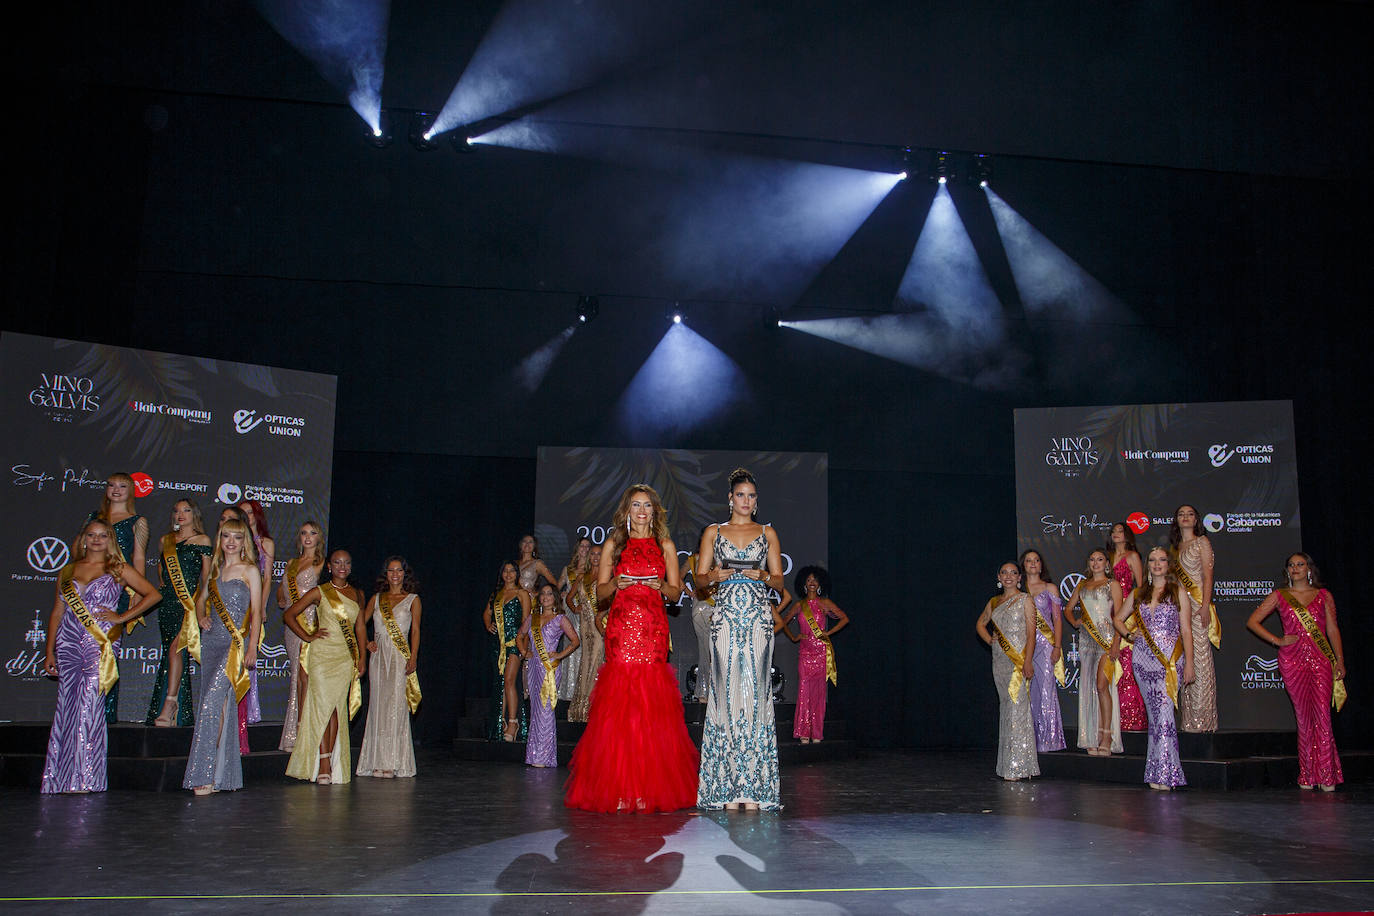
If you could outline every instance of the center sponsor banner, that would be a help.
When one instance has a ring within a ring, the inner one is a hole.
[[[1085,573],[1088,551],[1107,544],[1112,524],[1121,520],[1131,527],[1143,562],[1151,547],[1167,544],[1175,507],[1185,503],[1196,507],[1216,555],[1213,597],[1223,629],[1222,650],[1215,653],[1220,728],[1291,729],[1296,726],[1272,647],[1245,630],[1246,617],[1277,585],[1287,556],[1302,546],[1292,409],[1289,401],[1236,402],[1030,409],[1015,410],[1018,551],[1033,547],[1042,553],[1064,601]],[[1064,647],[1071,683],[1059,691],[1067,723],[1077,721],[1078,646],[1089,637],[1064,624]]]
[[[828,566],[828,454],[821,453],[541,447],[538,451],[536,487],[536,530],[542,557],[554,574],[559,576],[580,536],[590,538],[598,550],[606,539],[614,511],[625,488],[634,483],[650,483],[662,499],[684,571],[688,555],[697,551],[703,526],[728,521],[727,493],[729,476],[736,467],[746,467],[756,478],[759,496],[758,521],[774,526],[779,536],[786,588],[792,590],[795,570],[808,565]],[[673,651],[669,661],[677,669],[679,686],[685,690],[687,673],[699,662],[696,636],[690,617],[690,600],[686,591],[669,616]],[[776,638],[773,665],[784,675],[784,698],[796,699],[797,647],[780,632]],[[701,676],[706,676],[706,663],[701,663]],[[843,594],[836,599],[843,606]]]
[[[295,533],[306,519],[327,527],[331,483],[336,380],[334,376],[6,332],[0,339],[0,420],[3,424],[4,514],[11,522],[0,535],[4,577],[0,584],[0,650],[5,660],[5,676],[0,681],[0,720],[43,720],[52,717],[57,683],[43,673],[43,654],[58,572],[70,558],[70,546],[90,513],[100,508],[107,476],[122,471],[133,477],[137,511],[150,527],[144,576],[158,586],[158,541],[169,529],[172,504],[185,497],[199,506],[211,538],[223,507],[251,498],[262,502],[276,546],[275,584],[295,551]],[[157,609],[120,644],[119,718],[143,722],[162,654]],[[266,600],[266,634],[257,665],[263,718],[281,718],[290,672],[282,638],[282,624],[274,587]]]

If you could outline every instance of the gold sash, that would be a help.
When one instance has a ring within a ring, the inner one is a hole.
[[[497,631],[498,643],[498,651],[496,659],[496,663],[498,674],[504,674],[505,666],[506,650],[516,645],[516,640],[514,636],[508,639],[505,632],[504,605],[497,605],[501,593],[499,592],[492,597],[493,616]]]
[[[531,634],[533,643],[545,672],[540,691],[539,701],[550,710],[554,708],[557,698],[557,688],[555,682],[556,665],[551,659],[546,647],[542,632],[542,627],[538,625],[536,619],[531,618]]]
[[[76,615],[83,626],[96,642],[100,650],[99,673],[99,688],[102,695],[107,694],[119,678],[119,673],[113,647],[113,641],[118,639],[123,631],[123,624],[118,624],[112,628],[109,634],[102,630],[93,616],[86,607],[73,579],[75,564],[69,564],[62,571],[59,577],[59,589],[63,599]]]
[[[1096,626],[1086,605],[1080,598],[1079,605],[1082,612],[1081,619],[1083,625],[1093,640],[1107,653],[1111,652],[1110,646]],[[1113,669],[1111,683],[1116,684],[1122,676],[1124,672],[1119,659],[1113,659]],[[1096,671],[1092,675],[1096,678]]]
[[[1013,670],[1008,687],[1008,693],[1014,703],[1019,703],[1022,687],[1025,680],[1023,672],[1024,658],[1012,645],[1002,632],[996,622],[990,619],[989,624],[995,637],[1001,648],[1013,665]],[[1007,596],[1003,595],[997,595],[991,601],[991,610],[995,610]]]
[[[184,646],[199,663],[200,657],[200,632],[193,597],[180,564],[176,549],[177,543],[175,534],[167,533],[161,540],[162,561],[169,581],[184,613],[181,629],[170,650],[177,653]]]
[[[1293,610],[1314,642],[1333,667],[1333,688],[1332,705],[1338,712],[1342,708],[1347,695],[1343,679],[1334,678],[1334,672],[1336,665],[1336,657],[1328,639],[1318,626],[1311,612],[1287,589],[1280,589],[1280,594]]]
[[[299,570],[299,558],[288,561],[285,572],[285,584],[289,600],[288,607],[295,604],[300,598],[299,587],[297,578]],[[306,634],[313,634],[319,626],[309,619],[308,608],[297,615],[297,620]],[[302,641],[299,653],[299,664],[302,670],[308,670],[306,666],[310,642]]]
[[[244,632],[236,625],[228,612],[220,594],[217,582],[213,579],[208,582],[207,591],[209,602],[230,635],[231,643],[226,659],[225,670],[229,680],[234,688],[237,702],[242,700],[251,687],[250,677],[244,666],[245,651],[244,646]],[[251,604],[244,618],[244,627],[247,627],[252,611]]]
[[[1176,663],[1183,652],[1182,638],[1176,640],[1171,657],[1167,661],[1144,623],[1138,606],[1132,611],[1132,617],[1143,635],[1150,650],[1165,672],[1165,690],[1176,708],[1178,705],[1178,677]]]
[[[387,592],[377,595],[378,608],[393,646],[407,663],[412,656],[408,640],[401,632],[393,614],[390,596]],[[410,712],[415,713],[422,698],[417,672],[412,672],[406,676],[406,696]]]
[[[1050,645],[1052,651],[1054,647],[1054,636],[1053,629],[1040,612],[1036,605],[1036,625],[1037,629]],[[1060,686],[1067,686],[1067,679],[1062,650],[1059,659],[1054,662],[1053,669],[1056,680]],[[1027,593],[1030,600],[1034,603],[1034,598]]]
[[[1171,564],[1175,573],[1188,592],[1194,604],[1200,607],[1202,603],[1202,596],[1200,587],[1192,578],[1182,566],[1179,551],[1170,550]],[[1209,640],[1216,649],[1220,650],[1220,628],[1219,621],[1214,603],[1207,605],[1208,617],[1207,631]]]
[[[322,598],[321,609],[330,611],[337,623],[354,663],[352,682],[349,690],[348,707],[349,719],[354,718],[361,706],[361,683],[357,665],[360,655],[359,646],[353,626],[341,604],[343,597],[329,581],[318,586]]]
[[[825,633],[811,613],[809,599],[802,599],[802,613],[814,636],[824,646],[826,658],[826,672],[827,680],[833,685],[837,685],[837,671],[831,639]]]

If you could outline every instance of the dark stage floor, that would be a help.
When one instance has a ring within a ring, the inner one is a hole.
[[[592,815],[563,809],[560,789],[567,771],[458,760],[446,752],[426,752],[416,780],[362,780],[328,789],[277,781],[199,800],[186,793],[118,791],[98,795],[42,797],[30,789],[1,788],[7,849],[0,866],[5,910],[19,912],[241,912],[274,906],[325,912],[598,913],[1049,913],[1276,913],[1374,908],[1374,785],[1360,783],[1330,795],[1284,789],[1157,794],[1138,787],[1048,779],[1010,785],[992,778],[993,756],[981,753],[892,753],[783,769],[784,812],[773,814]]]

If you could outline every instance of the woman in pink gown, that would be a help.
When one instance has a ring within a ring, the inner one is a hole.
[[[1113,525],[1107,547],[1113,574],[1121,588],[1122,596],[1129,595],[1137,584],[1143,580],[1142,563],[1135,544],[1134,534],[1126,523],[1118,522]],[[1120,731],[1146,731],[1147,721],[1143,698],[1134,676],[1132,645],[1123,641],[1119,657],[1122,673],[1117,685]]]
[[[827,571],[817,566],[807,566],[798,571],[794,586],[801,597],[783,617],[784,632],[795,642],[799,641],[798,666],[798,694],[793,736],[803,743],[822,741],[827,698],[827,680],[834,663],[833,649],[830,645],[830,637],[849,623],[848,616],[829,599],[830,581]],[[787,625],[794,617],[798,618],[800,638],[793,636]],[[826,627],[827,617],[836,621],[832,627]]]
[[[1344,779],[1332,732],[1330,707],[1343,705],[1345,664],[1334,599],[1322,584],[1317,568],[1306,553],[1295,553],[1289,557],[1286,569],[1288,587],[1274,590],[1248,618],[1247,627],[1263,640],[1278,648],[1278,665],[1295,711],[1298,738],[1299,784],[1304,790],[1315,786],[1330,792]],[[1284,636],[1275,636],[1263,626],[1263,621],[1277,609]]]

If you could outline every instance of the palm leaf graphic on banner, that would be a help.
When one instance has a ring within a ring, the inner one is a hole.
[[[118,448],[128,455],[129,471],[167,455],[182,435],[176,425],[167,423],[162,415],[136,412],[129,403],[134,400],[196,408],[202,407],[200,395],[191,384],[191,373],[183,357],[172,355],[97,345],[65,344],[69,346],[88,346],[77,362],[74,372],[92,379],[98,392],[118,393],[120,402],[102,401],[102,409],[84,423],[96,423],[111,446]]]
[[[656,490],[670,514],[670,522],[679,531],[694,531],[721,513],[726,500],[720,472],[702,472],[701,453],[687,450],[627,449],[622,460],[611,461],[594,449],[574,448],[565,452],[565,460],[574,465],[585,463],[579,476],[559,498],[559,502],[580,501],[581,516],[606,524],[610,522],[609,514],[617,503],[621,494],[632,484],[647,483]]]
[[[1157,447],[1161,433],[1167,430],[1174,415],[1182,409],[1182,405],[1161,404],[1118,406],[1105,408],[1089,415],[1081,431],[1091,437],[1099,452],[1106,451],[1118,454],[1122,451]],[[1148,465],[1135,465],[1121,461],[1100,461],[1086,471],[1089,476],[1102,474],[1109,465],[1117,466],[1124,478],[1131,467],[1143,474]]]

